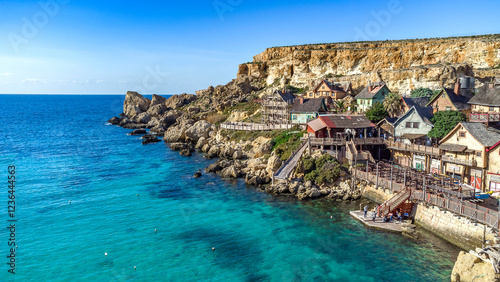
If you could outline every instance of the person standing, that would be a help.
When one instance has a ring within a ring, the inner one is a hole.
[[[364,216],[366,219],[367,215],[368,208],[367,204],[364,208]]]

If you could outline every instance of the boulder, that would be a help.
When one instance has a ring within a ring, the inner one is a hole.
[[[131,122],[129,122],[124,125],[121,127],[128,129],[143,129],[148,128],[147,124],[139,124]]]
[[[162,141],[155,136],[155,135],[148,134],[141,137],[143,139],[142,144],[145,145],[143,144],[156,143]]]
[[[201,150],[205,144],[207,144],[208,141],[207,140],[205,137],[200,137],[202,138],[199,138],[195,146],[195,149]]]
[[[293,194],[296,194],[297,193],[300,186],[300,183],[298,182],[291,182],[288,188],[289,192]]]
[[[262,157],[263,156],[272,152],[272,147],[270,142],[266,142],[268,143],[265,143],[256,147],[254,147],[254,158]]]
[[[499,281],[495,274],[495,271],[491,263],[487,263],[472,254],[461,251],[458,256],[457,260],[453,268],[451,276],[451,281],[473,281],[480,277],[479,281]]]
[[[149,107],[151,101],[138,93],[134,91],[128,91],[126,94],[123,109],[125,110],[123,111],[126,116],[130,118],[147,111]]]
[[[195,100],[196,100],[196,95],[192,94],[184,94],[186,93],[178,95],[174,95],[168,98],[165,102],[165,106],[168,108],[172,109],[176,109],[181,107]]]
[[[234,154],[234,150],[231,146],[227,146],[221,150],[221,154],[219,155],[223,158],[230,159],[232,159]]]
[[[123,118],[118,117],[114,117],[109,120],[108,121],[110,124],[115,125],[119,125],[120,123],[123,119]]]
[[[204,120],[200,120],[186,130],[185,134],[187,139],[194,142],[197,142],[201,137],[208,138],[208,132],[209,134],[211,124],[208,122]]]
[[[151,107],[158,105],[164,105],[167,100],[168,99],[164,97],[153,93],[151,101],[150,106]]]
[[[176,123],[177,119],[182,115],[182,112],[173,110],[169,110],[171,111],[168,111],[160,118],[159,119],[160,124],[166,127],[167,128],[171,126]]]
[[[181,150],[179,154],[183,156],[191,156],[192,154],[190,150],[188,149],[185,149]]]
[[[221,176],[227,178],[238,178],[240,175],[240,171],[233,165],[230,166],[225,168],[221,171]]]
[[[147,134],[147,133],[146,129],[138,129],[134,130],[127,135],[138,135]]]
[[[122,127],[123,127],[128,124],[132,123],[132,121],[131,121],[127,118],[123,118],[118,125]]]
[[[136,123],[141,123],[146,124],[151,121],[151,117],[148,113],[144,112],[142,113],[140,113],[131,118],[132,121]]]
[[[164,135],[164,141],[168,143],[184,141],[185,139],[185,130],[178,125],[176,126],[172,126],[168,128]]]
[[[167,109],[167,107],[163,104],[156,104],[158,105],[150,106],[150,107],[147,112],[150,116],[157,117],[161,116]]]
[[[201,170],[198,170],[193,176],[193,178],[198,178],[202,176]]]
[[[211,147],[208,143],[204,145],[201,149],[202,152],[208,152],[210,149]]]
[[[236,150],[233,155],[232,157],[234,160],[238,160],[243,158],[243,154],[241,150]]]
[[[253,185],[257,186],[261,184],[262,184],[262,179],[258,176],[253,175],[249,174],[247,174],[247,176],[245,178],[245,183],[249,185]]]
[[[176,151],[180,151],[188,148],[188,144],[180,142],[176,142],[174,143],[170,143],[169,146],[171,150]]]
[[[284,194],[289,192],[289,187],[286,185],[280,185],[278,189],[278,191],[280,194]]]
[[[166,130],[162,125],[159,125],[155,126],[150,129],[150,133],[153,134],[161,136],[163,136],[166,131]]]
[[[312,200],[313,199],[320,197],[322,195],[320,191],[315,187],[314,187],[307,191],[308,198],[309,196]]]
[[[220,154],[220,150],[221,150],[220,146],[212,146],[208,152],[206,153],[204,157],[208,159],[211,159],[219,156]]]
[[[304,185],[306,188],[311,188],[312,186],[312,182],[310,181],[306,181]]]
[[[275,172],[281,167],[282,163],[281,159],[276,155],[274,153],[268,160],[267,166],[266,169],[271,172],[273,173]]]
[[[208,166],[205,170],[206,172],[210,173],[214,173],[219,172],[222,168],[218,162],[213,164],[212,164]]]

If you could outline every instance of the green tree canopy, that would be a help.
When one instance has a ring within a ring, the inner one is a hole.
[[[434,92],[430,89],[428,88],[424,88],[420,87],[420,88],[415,89],[411,91],[411,96],[412,98],[425,97],[430,97],[432,96]]]
[[[466,120],[466,116],[462,112],[458,111],[441,111],[435,113],[431,121],[435,125],[429,132],[427,136],[440,139],[444,137],[459,123]]]
[[[389,114],[381,103],[377,102],[371,108],[366,111],[365,116],[371,121],[375,123],[376,123],[388,116],[389,116]]]
[[[389,93],[385,98],[383,102],[383,105],[385,109],[391,116],[395,116],[396,115],[400,112],[402,105],[402,97],[398,94],[393,93]]]

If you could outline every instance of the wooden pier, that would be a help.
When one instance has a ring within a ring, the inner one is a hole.
[[[384,223],[383,218],[379,217],[376,218],[374,223],[372,220],[372,213],[370,210],[367,214],[367,216],[365,219],[364,215],[364,211],[351,211],[350,214],[355,218],[360,221],[367,226],[374,228],[388,231],[401,233],[403,232],[402,223],[397,223],[397,222],[394,216],[392,222],[385,222]]]

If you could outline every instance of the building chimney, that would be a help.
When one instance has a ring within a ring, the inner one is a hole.
[[[456,95],[460,95],[461,86],[460,79],[457,79],[457,82],[455,83],[455,87],[454,91]]]
[[[302,95],[299,100],[300,100],[300,104],[303,104],[304,100],[304,98]]]

